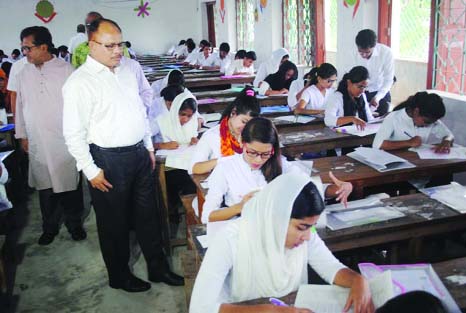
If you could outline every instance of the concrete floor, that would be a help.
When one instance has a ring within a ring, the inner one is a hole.
[[[25,253],[22,263],[18,265],[13,294],[18,298],[15,312],[28,313],[54,312],[67,313],[102,313],[136,312],[140,313],[151,312],[186,312],[183,287],[172,287],[162,283],[152,284],[151,290],[143,293],[131,294],[108,287],[105,267],[100,253],[94,212],[92,210],[85,222],[85,226],[88,236],[87,240],[80,242],[73,242],[64,226],[52,244],[44,247],[37,244],[37,240],[41,233],[41,218],[38,200],[38,193],[33,193],[27,204],[29,214],[27,223],[19,239],[19,244],[25,245]],[[147,274],[144,258],[141,256],[135,266],[135,274],[142,279],[147,279]],[[179,255],[186,247],[176,248],[172,262],[174,272],[182,274]]]

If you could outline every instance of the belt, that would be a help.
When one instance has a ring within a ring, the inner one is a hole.
[[[93,149],[110,152],[127,152],[136,150],[142,148],[140,147],[144,147],[144,144],[142,140],[134,145],[129,146],[119,147],[106,148],[98,146],[94,144],[90,144],[90,147]]]

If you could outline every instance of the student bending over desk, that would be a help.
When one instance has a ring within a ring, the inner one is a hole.
[[[152,83],[151,87],[153,91],[153,99],[155,99],[161,96],[161,92],[165,87],[173,85],[180,85],[184,87],[185,83],[185,80],[184,75],[182,71],[177,69],[174,69],[169,71],[169,72],[164,78],[157,80]]]
[[[428,143],[429,137],[434,136],[442,141],[436,145],[435,152],[440,153],[449,153],[454,137],[451,131],[439,120],[445,116],[445,107],[440,96],[423,92],[418,92],[414,96],[410,96],[407,100],[397,106],[385,119],[376,135],[373,143],[373,147],[385,150],[391,150],[415,147],[419,147],[422,143]]]
[[[253,89],[247,86],[234,101],[224,110],[220,124],[210,129],[204,133],[196,147],[190,166],[190,173],[197,174],[202,174],[210,172],[217,165],[217,160],[223,157],[232,155],[236,153],[243,153],[239,143],[239,138],[243,129],[248,121],[254,117],[257,117],[260,113],[260,106]]]
[[[190,313],[263,312],[307,312],[311,310],[269,305],[240,306],[231,303],[266,297],[282,297],[297,290],[301,284],[307,284],[307,268],[308,264],[327,282],[351,289],[345,310],[353,306],[355,313],[368,312],[373,313],[374,309],[367,281],[360,275],[347,268],[334,257],[315,231],[314,226],[324,208],[324,203],[315,184],[305,174],[289,173],[276,178],[245,205],[242,218],[234,221],[217,236],[209,246],[194,285],[190,306]]]
[[[292,82],[297,79],[298,75],[298,70],[295,64],[290,61],[284,61],[280,66],[277,72],[274,73],[267,76],[264,80],[259,83],[259,94],[269,96],[269,95],[288,94],[289,89]]]
[[[203,223],[226,220],[230,219],[240,214],[246,202],[254,196],[254,194],[282,173],[302,171],[301,169],[287,161],[281,154],[277,131],[269,119],[258,117],[248,122],[241,135],[243,153],[221,159],[209,178],[209,188],[204,205],[201,219]],[[336,197],[345,203],[352,190],[352,184],[340,181],[330,174],[334,184],[325,186],[325,197]],[[221,207],[224,200],[227,207]]]
[[[352,68],[349,72],[345,74],[339,84],[336,92],[329,96],[325,105],[325,124],[329,127],[337,127],[352,123],[356,124],[360,128],[364,128],[367,122],[373,119],[373,115],[369,107],[364,91],[368,85],[369,75],[367,69],[362,66],[357,66]]]
[[[254,51],[248,51],[245,55],[243,59],[235,59],[225,71],[225,75],[229,76],[232,75],[254,75],[254,67],[253,63],[257,60],[256,55]]]
[[[280,48],[274,51],[273,50],[271,57],[260,65],[257,72],[253,83],[254,87],[259,87],[260,82],[261,82],[268,76],[276,72],[279,68],[282,63],[289,60],[289,53],[287,49],[283,48]]]
[[[333,84],[337,79],[337,71],[335,67],[328,63],[324,63],[319,66],[312,69],[309,73],[309,82],[301,95],[298,103],[294,109],[294,114],[305,114],[309,115],[322,114],[324,113],[324,105],[329,96],[333,92],[332,88]]]

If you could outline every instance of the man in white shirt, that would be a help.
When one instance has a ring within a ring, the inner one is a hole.
[[[129,229],[134,228],[148,266],[149,280],[156,282],[164,282],[171,285],[183,285],[183,278],[171,272],[162,247],[155,201],[153,170],[155,166],[155,160],[149,125],[144,106],[140,97],[137,77],[125,63],[120,63],[123,53],[124,42],[122,38],[121,30],[115,22],[105,19],[99,19],[92,22],[88,28],[90,53],[87,57],[86,62],[74,72],[63,88],[64,103],[64,134],[69,151],[76,158],[78,168],[82,170],[90,182],[90,190],[96,216],[101,251],[107,268],[110,287],[131,292],[139,292],[149,290],[151,285],[133,275],[128,267],[129,253]]]
[[[77,27],[77,34],[70,39],[68,47],[70,54],[72,54],[77,46],[78,46],[82,43],[87,41],[88,40],[86,35],[85,32],[85,25],[81,24],[80,23]]]
[[[358,52],[354,54],[354,61],[353,66],[361,65],[367,68],[369,72],[369,83],[368,88],[365,93],[368,101],[370,105],[376,107],[379,115],[383,115],[387,113],[389,108],[389,104],[391,100],[390,90],[394,81],[394,60],[392,52],[388,46],[378,43],[376,33],[369,29],[364,29],[359,32],[355,40],[357,46]]]
[[[206,66],[202,66],[202,69],[211,70],[218,70],[222,73],[225,73],[226,70],[230,65],[232,61],[231,56],[229,53],[230,49],[230,47],[228,43],[222,43],[219,48],[219,52],[211,54],[209,57],[205,62]]]
[[[29,185],[39,191],[40,206],[42,214],[42,222],[43,233],[39,239],[39,245],[49,245],[58,233],[62,217],[60,205],[62,205],[65,218],[65,224],[73,239],[77,241],[85,239],[86,235],[82,225],[82,215],[84,211],[82,189],[80,182],[80,175],[77,170],[75,161],[68,151],[62,132],[63,122],[62,118],[63,102],[61,90],[66,80],[73,71],[71,65],[57,58],[51,54],[52,45],[52,37],[47,28],[35,26],[24,29],[21,33],[22,49],[26,55],[28,62],[17,76],[17,112],[15,120],[16,128],[16,138],[21,139],[21,144],[25,152],[29,153]]]

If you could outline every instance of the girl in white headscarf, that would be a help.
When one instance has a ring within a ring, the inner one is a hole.
[[[276,73],[278,70],[280,65],[285,61],[289,59],[289,53],[287,49],[281,48],[274,51],[271,56],[270,59],[260,65],[253,83],[254,87],[259,87],[260,82],[262,82],[268,75]]]
[[[232,222],[223,232],[216,236],[209,246],[196,280],[191,298],[190,313],[261,312],[311,312],[306,309],[265,305],[239,306],[231,303],[266,297],[282,297],[297,290],[300,285],[307,283],[307,267],[308,263],[326,282],[344,287],[351,288],[350,294],[344,310],[347,311],[352,305],[355,313],[374,311],[367,281],[360,275],[347,268],[334,257],[314,230],[314,226],[324,208],[324,204],[319,192],[320,186],[316,186],[307,175],[299,173],[290,173],[279,176],[247,202],[243,210],[242,218]]]
[[[153,91],[153,100],[161,96],[161,91],[166,87],[169,85],[180,85],[184,87],[185,82],[184,77],[184,75],[182,71],[175,69],[169,71],[167,75],[163,78],[155,81],[152,83],[151,87]]]

